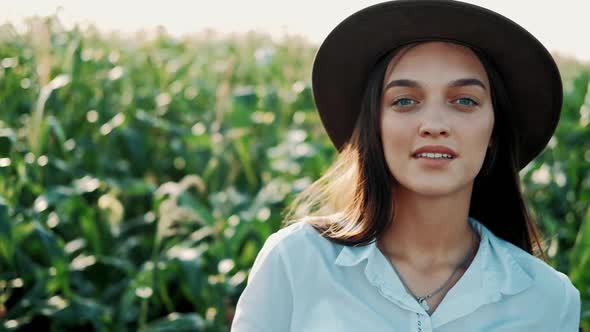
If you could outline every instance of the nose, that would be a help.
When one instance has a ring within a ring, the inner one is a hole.
[[[440,114],[431,116],[424,120],[419,129],[420,136],[425,137],[429,136],[434,137],[442,136],[447,137],[450,133],[450,129],[443,119],[442,119]],[[436,111],[430,113],[437,113]]]

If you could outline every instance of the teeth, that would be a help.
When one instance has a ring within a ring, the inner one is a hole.
[[[422,153],[415,155],[418,157],[430,158],[437,159],[453,159],[453,157],[451,155],[442,153]]]

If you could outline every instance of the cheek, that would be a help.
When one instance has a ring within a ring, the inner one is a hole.
[[[390,164],[406,154],[410,154],[412,131],[412,124],[407,121],[403,122],[395,119],[391,116],[382,116],[381,131],[381,136],[383,144],[383,148],[386,160]]]
[[[482,162],[485,157],[493,128],[494,122],[493,116],[479,119],[475,119],[471,123],[464,126],[464,131],[465,135],[462,139],[466,144],[470,151],[469,153],[475,157],[475,159]]]
[[[478,133],[474,134],[479,136],[479,140],[481,140],[487,149],[493,128],[495,119],[494,118],[493,111],[489,110],[488,116],[483,117],[474,123],[473,127],[476,129]]]

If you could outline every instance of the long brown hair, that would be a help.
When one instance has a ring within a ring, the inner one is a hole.
[[[396,182],[385,161],[380,132],[380,117],[383,82],[388,65],[393,57],[400,52],[404,52],[422,42],[417,42],[396,48],[380,58],[369,75],[361,104],[361,109],[350,138],[342,148],[336,160],[319,179],[297,195],[285,211],[285,226],[298,221],[308,222],[326,238],[337,243],[347,245],[366,245],[378,238],[392,221],[395,213],[392,202]],[[522,195],[519,175],[518,136],[514,126],[515,119],[511,118],[512,107],[500,75],[489,58],[482,52],[466,44],[478,57],[486,71],[490,82],[493,109],[495,119],[492,134],[492,146],[487,152],[482,168],[475,179],[470,204],[469,215],[481,222],[497,236],[521,248],[529,253],[544,256],[539,233],[535,222],[529,214]]]

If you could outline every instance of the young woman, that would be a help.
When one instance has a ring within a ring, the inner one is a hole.
[[[231,331],[541,331],[578,331],[580,316],[580,294],[567,277],[536,257],[541,248],[534,221],[529,217],[521,192],[518,172],[544,149],[557,124],[562,101],[562,85],[557,67],[547,50],[527,31],[506,18],[481,7],[449,0],[401,0],[374,5],[351,15],[332,31],[317,52],[312,75],[315,101],[324,125],[340,156],[326,174],[294,200],[288,216],[300,216],[269,237],[257,257],[236,311]]]

